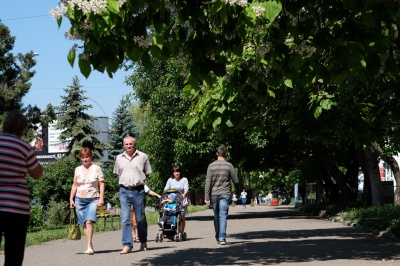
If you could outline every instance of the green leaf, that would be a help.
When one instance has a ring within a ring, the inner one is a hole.
[[[221,93],[215,93],[217,94],[214,94],[210,97],[213,99],[217,100],[221,99]]]
[[[191,129],[195,126],[199,119],[198,117],[194,117],[190,119],[189,119],[187,123],[187,127],[190,129]]]
[[[107,9],[111,12],[115,14],[118,14],[120,12],[119,5],[118,1],[116,0],[107,0]]]
[[[161,52],[162,52],[159,46],[157,45],[151,45],[150,47],[150,51],[152,55],[156,58],[162,59],[161,58]]]
[[[131,49],[130,49],[128,53],[128,57],[132,60],[137,62],[138,61],[141,59],[143,50],[138,46],[137,45],[133,45]]]
[[[62,23],[62,16],[61,16],[58,18],[57,19],[58,28],[60,28]]]
[[[330,109],[331,105],[331,101],[328,99],[324,99],[326,100],[322,100],[320,104],[323,109],[328,110]]]
[[[76,53],[75,49],[71,49],[68,54],[67,57],[68,62],[69,62],[72,68],[74,65],[76,54]]]
[[[293,88],[292,84],[292,80],[288,79],[287,78],[284,82],[285,85],[290,88]]]
[[[318,119],[322,112],[322,108],[321,107],[317,107],[314,111],[314,116],[317,120]]]
[[[269,95],[270,96],[275,98],[275,92],[271,90],[267,90],[267,91]]]
[[[365,69],[367,64],[366,64],[365,60],[361,60],[360,62],[361,66]]]
[[[91,67],[89,61],[85,60],[86,59],[79,58],[78,62],[81,73],[87,78],[88,78],[91,72]]]
[[[220,126],[221,122],[221,117],[218,117],[218,118],[214,120],[213,124],[212,124],[214,129],[216,129],[219,124]]]
[[[221,114],[223,114],[223,113],[226,109],[225,105],[220,106],[222,107],[218,107],[216,111]]]
[[[270,1],[266,3],[266,17],[270,22],[270,24],[274,21],[277,16],[278,16],[282,9],[282,5],[280,2],[274,1]]]

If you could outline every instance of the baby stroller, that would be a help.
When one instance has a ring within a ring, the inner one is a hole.
[[[155,242],[163,242],[163,238],[168,238],[174,240],[178,242],[187,240],[186,232],[182,233],[182,229],[181,222],[182,222],[181,211],[183,200],[182,194],[178,191],[174,189],[170,189],[163,192],[160,199],[159,211],[158,222],[158,231],[156,235]],[[174,228],[169,222],[162,225],[164,226],[160,226],[160,222],[165,214],[166,212],[165,207],[167,203],[166,199],[170,193],[176,193],[175,203],[177,204],[176,209],[176,225]]]

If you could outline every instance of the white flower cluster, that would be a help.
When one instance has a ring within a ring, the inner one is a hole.
[[[125,4],[127,0],[118,0],[119,4],[119,8],[120,7]]]
[[[81,10],[85,13],[89,13],[93,12],[95,14],[102,13],[100,12],[106,11],[107,7],[107,1],[105,0],[89,0],[91,1],[85,0],[70,0],[66,3],[68,3],[68,6],[72,7],[76,6],[77,8]]]
[[[266,12],[266,9],[264,7],[260,6],[252,6],[252,10],[256,13],[256,17],[258,17],[262,15]]]
[[[49,12],[54,19],[57,19],[62,17],[62,15],[66,13],[68,7],[62,2],[61,2],[59,6],[55,8],[50,10]]]
[[[234,5],[238,5],[243,7],[247,6],[248,2],[247,0],[225,0],[225,3],[229,4],[233,6]]]
[[[133,40],[135,40],[133,41],[139,45],[137,46],[144,48],[148,48],[150,44],[152,41],[152,37],[153,36],[149,35],[145,37],[143,36],[134,36]]]
[[[85,13],[91,13],[97,14],[103,12],[107,10],[107,0],[65,0],[60,3],[59,7],[57,7],[49,11],[53,18],[59,18],[66,13],[68,7],[74,8],[75,6],[79,9],[83,11]],[[119,2],[120,6],[125,3],[126,0],[119,0]]]

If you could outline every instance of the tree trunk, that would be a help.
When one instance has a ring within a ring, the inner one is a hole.
[[[371,186],[371,204],[375,206],[376,205],[380,205],[384,202],[383,201],[381,190],[381,184],[379,168],[378,161],[377,162],[378,157],[376,152],[372,145],[368,147],[367,147],[364,152],[365,153],[366,171],[368,173]],[[364,180],[365,182],[365,177]]]

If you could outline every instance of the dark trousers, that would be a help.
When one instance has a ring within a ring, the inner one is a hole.
[[[23,260],[24,256],[26,236],[30,217],[29,215],[25,215],[8,212],[0,212],[0,243],[1,243],[3,233],[5,238],[5,266],[16,266],[22,265]]]

